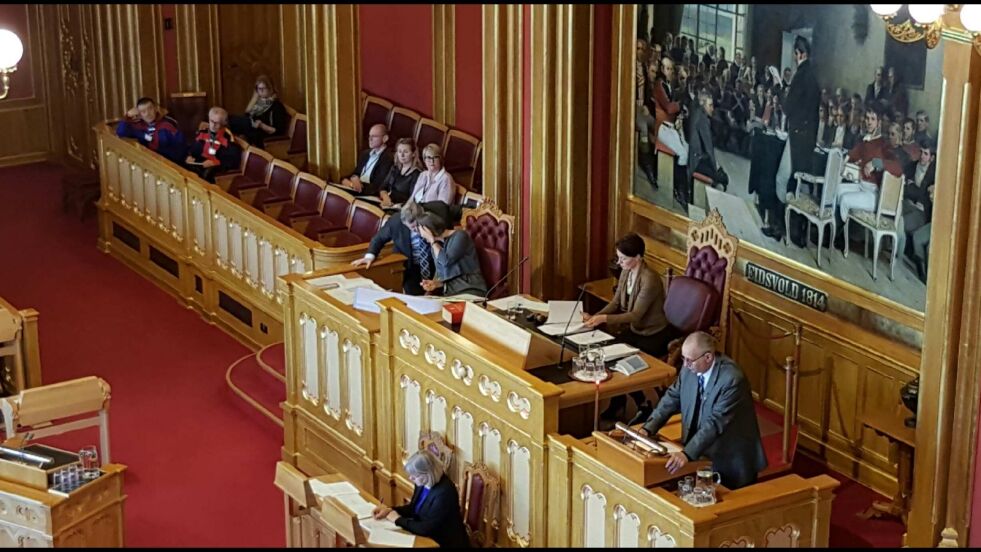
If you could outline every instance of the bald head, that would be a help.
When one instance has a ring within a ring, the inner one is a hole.
[[[685,340],[682,346],[682,354],[684,366],[693,372],[700,374],[709,370],[715,362],[715,347],[716,343],[713,336],[705,332],[697,331],[689,335]]]
[[[661,68],[665,79],[670,82],[674,80],[674,61],[669,57],[665,57],[661,59]]]
[[[368,147],[373,150],[386,145],[388,140],[388,130],[385,124],[377,124],[370,127],[368,138]]]

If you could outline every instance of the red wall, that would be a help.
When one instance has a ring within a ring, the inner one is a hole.
[[[169,93],[178,92],[178,72],[177,61],[176,30],[175,26],[168,30],[164,29],[164,19],[171,19],[172,23],[176,26],[176,9],[174,4],[162,4],[161,8],[162,14],[162,19],[159,24],[163,34],[163,49],[165,72],[165,92],[169,97]],[[161,97],[157,100],[165,104],[167,99]]]
[[[454,127],[479,137],[482,135],[482,39],[482,4],[457,4],[455,15],[455,55],[456,118]]]
[[[612,46],[611,42],[612,6],[605,4],[594,5],[593,106],[591,153],[590,227],[589,262],[589,280],[608,277],[607,266],[609,254],[607,250],[609,191],[609,169],[611,66]]]
[[[432,5],[358,4],[362,87],[367,93],[385,98],[400,106],[412,109],[429,118],[433,113],[432,20]]]
[[[23,56],[17,67],[17,71],[10,75],[10,90],[6,100],[29,98],[35,95],[33,82],[32,61],[32,49],[30,45],[27,9],[27,4],[0,4],[0,29],[10,30],[18,36],[23,44],[24,51]]]

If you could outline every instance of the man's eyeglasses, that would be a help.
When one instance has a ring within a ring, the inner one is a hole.
[[[692,366],[702,358],[706,356],[711,351],[706,351],[697,357],[690,359],[683,357],[683,367],[688,368]]]

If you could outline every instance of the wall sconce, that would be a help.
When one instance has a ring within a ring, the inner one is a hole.
[[[9,92],[10,74],[14,72],[23,55],[23,45],[19,37],[11,31],[6,29],[0,29],[0,100],[6,98]]]

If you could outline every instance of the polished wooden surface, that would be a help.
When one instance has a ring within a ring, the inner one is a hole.
[[[17,345],[20,350],[20,362],[18,367],[12,359],[7,358],[2,376],[5,380],[4,387],[15,393],[31,387],[41,386],[41,378],[40,347],[38,332],[38,325],[39,313],[32,308],[18,309],[0,296],[0,310],[6,310],[18,319],[20,327],[20,339]]]
[[[123,489],[123,474],[127,467],[119,464],[107,464],[102,466],[103,476],[71,493],[67,497],[39,490],[8,480],[0,479],[0,503],[4,504],[0,511],[0,547],[124,547],[124,526],[123,505],[126,499]]]
[[[253,94],[255,79],[260,74],[270,75],[277,86],[282,82],[280,7],[275,4],[217,4],[218,40],[222,97],[220,105],[224,106],[230,113],[243,113]]]
[[[883,515],[892,515],[900,518],[905,525],[908,521],[909,505],[912,493],[914,467],[915,429],[906,426],[904,422],[906,417],[904,413],[905,407],[898,405],[892,410],[876,410],[866,413],[862,420],[863,425],[888,439],[891,445],[896,447],[898,488],[891,502],[875,501],[866,511],[863,515],[866,519]]]

